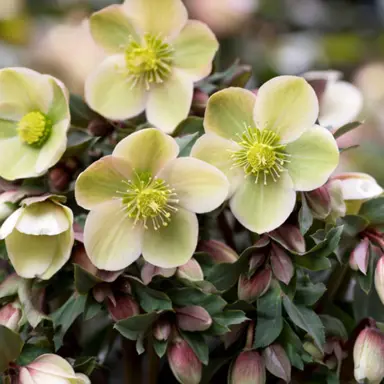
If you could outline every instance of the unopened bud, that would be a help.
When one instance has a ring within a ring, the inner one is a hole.
[[[273,374],[273,375],[282,379],[286,382],[290,382],[291,378],[291,364],[289,359],[284,349],[278,344],[272,344],[264,350],[262,355],[264,359],[267,370]]]
[[[168,340],[172,330],[171,325],[168,320],[164,318],[161,318],[154,324],[153,329],[153,335],[156,340],[160,341],[164,341]]]
[[[305,252],[305,240],[298,227],[290,224],[284,224],[273,231],[269,233],[269,236],[274,239],[288,249],[296,252],[303,253]]]
[[[198,281],[200,281],[204,280],[204,275],[199,263],[193,258],[192,258],[185,264],[177,268],[176,275],[179,278],[185,279],[193,282]]]
[[[115,299],[115,304],[111,299],[107,300],[107,304],[108,310],[113,320],[117,321],[138,315],[140,312],[140,308],[136,301],[134,300],[132,296],[126,295],[128,296],[117,296]]]
[[[180,383],[185,384],[199,384],[201,380],[202,376],[202,364],[194,352],[186,341],[181,339],[177,339],[168,347],[167,352],[168,361],[171,369],[175,377]]]
[[[19,323],[21,319],[22,315],[22,313],[20,307],[18,303],[9,303],[0,309],[0,325],[2,325],[16,332],[19,330]]]
[[[144,284],[147,285],[150,283],[155,276],[162,276],[167,278],[172,276],[176,273],[176,268],[170,268],[168,269],[155,266],[147,262],[146,261],[141,270],[141,278]]]
[[[115,298],[111,289],[111,288],[110,284],[105,283],[102,283],[95,285],[92,290],[93,296],[95,300],[99,303],[105,302],[103,301],[107,298],[109,298],[115,305]]]
[[[375,274],[375,286],[377,293],[380,298],[381,301],[384,305],[384,256],[382,256],[379,260],[376,267]]]
[[[354,375],[357,382],[361,383],[365,381],[369,384],[373,384],[380,383],[384,376],[384,334],[377,329],[373,328],[367,328],[360,332],[355,343],[353,352],[354,364]]]
[[[239,257],[237,253],[231,248],[225,244],[219,241],[215,240],[209,240],[205,241],[201,241],[198,246],[198,251],[209,253],[215,263],[233,263],[237,261]]]
[[[208,329],[212,324],[212,319],[208,312],[202,307],[198,306],[185,306],[187,307],[177,308],[176,311],[176,321],[179,328],[183,330],[192,332],[197,331],[204,331]]]
[[[283,282],[284,284],[288,285],[292,278],[294,274],[294,267],[291,259],[283,249],[275,244],[273,244],[271,250],[270,258],[272,270],[274,275],[278,280]]]
[[[265,261],[266,257],[263,251],[258,252],[256,251],[257,252],[253,252],[249,260],[249,274],[251,274],[255,273],[258,268],[262,266]]]
[[[105,137],[109,135],[113,132],[114,128],[109,122],[104,119],[100,118],[96,118],[89,123],[88,128],[89,132],[94,136],[96,136]]]
[[[50,187],[52,191],[57,192],[61,192],[67,190],[69,186],[71,179],[71,177],[69,173],[63,168],[59,167],[55,167],[50,171],[48,176],[49,184]]]
[[[230,370],[228,384],[264,384],[266,381],[266,374],[265,365],[263,359],[258,352],[254,351],[244,351],[237,357]]]
[[[307,72],[302,75],[313,88],[317,96],[320,103],[321,104],[325,90],[326,90],[327,86],[330,82],[333,83],[340,79],[342,76],[341,72],[332,70],[328,70],[326,71],[311,71]]]
[[[201,112],[203,113],[207,105],[208,99],[209,99],[209,95],[206,93],[198,89],[195,89],[193,94],[192,107],[196,112]]]
[[[365,275],[366,275],[368,267],[369,257],[369,241],[367,237],[366,237],[362,240],[361,240],[351,253],[349,263],[352,269],[355,270],[356,265],[358,269]]]
[[[272,277],[272,273],[270,269],[265,269],[253,275],[250,279],[245,275],[241,275],[239,279],[238,286],[238,298],[245,301],[249,302],[253,302],[267,292],[269,288],[271,281]]]
[[[326,218],[330,214],[331,210],[331,198],[330,194],[326,185],[325,185],[317,189],[306,193],[305,194],[306,200],[314,218],[322,220]]]

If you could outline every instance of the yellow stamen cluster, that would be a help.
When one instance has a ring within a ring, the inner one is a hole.
[[[162,226],[167,226],[170,222],[172,213],[178,211],[175,206],[178,202],[177,196],[173,189],[168,186],[164,180],[152,177],[146,174],[136,174],[135,180],[123,181],[127,186],[126,191],[117,191],[122,197],[121,199],[124,209],[129,217],[134,219],[134,225],[143,220],[144,228],[148,230],[148,219],[152,222],[153,227],[156,231]]]
[[[127,78],[133,88],[137,84],[143,82],[146,88],[149,89],[152,83],[161,83],[168,78],[171,72],[173,59],[172,57],[173,51],[172,47],[167,43],[163,42],[161,38],[149,34],[145,34],[143,43],[141,44],[133,40],[129,44],[125,49],[125,58],[126,62]]]
[[[27,114],[21,119],[18,125],[17,130],[18,134],[20,138],[24,143],[34,147],[39,148],[47,141],[51,133],[52,129],[52,123],[50,119],[43,113],[38,111],[34,111]]]
[[[284,169],[284,164],[289,162],[289,155],[284,152],[286,146],[280,144],[280,137],[272,131],[268,130],[260,130],[256,128],[246,127],[245,131],[239,138],[237,143],[242,148],[233,152],[231,156],[234,162],[234,166],[243,168],[246,176],[254,175],[256,184],[261,177],[266,185],[269,176],[275,183]]]

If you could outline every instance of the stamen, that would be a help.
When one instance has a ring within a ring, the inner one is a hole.
[[[17,130],[19,136],[22,142],[29,145],[33,147],[39,148],[47,141],[51,134],[52,128],[52,123],[50,119],[43,113],[38,111],[34,111],[27,114],[21,119],[18,125]]]

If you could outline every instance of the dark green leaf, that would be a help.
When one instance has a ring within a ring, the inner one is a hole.
[[[155,351],[159,358],[162,358],[164,355],[167,349],[168,341],[161,341],[154,339],[153,340],[153,346]]]
[[[363,216],[367,219],[368,219],[371,224],[376,225],[384,224],[384,197],[378,197],[378,198],[370,200],[364,203],[361,208],[359,212],[359,216]]]
[[[199,359],[204,365],[207,365],[209,360],[209,350],[208,345],[204,337],[200,333],[194,332],[187,332],[179,330],[181,335],[189,345],[195,353],[196,355]]]
[[[306,200],[304,193],[301,193],[301,197],[302,205],[299,212],[298,218],[301,234],[305,235],[312,225],[313,221],[313,217],[310,209]]]
[[[238,324],[240,324],[248,319],[243,311],[235,310],[224,310],[223,312],[215,315],[213,319],[215,320],[221,324],[227,326]]]
[[[97,315],[102,309],[102,304],[98,303],[93,297],[92,295],[89,295],[87,299],[87,300],[84,311],[84,321],[86,321],[91,319]]]
[[[346,329],[342,322],[337,318],[329,315],[321,315],[319,316],[324,326],[325,330],[326,336],[335,336],[339,337],[344,340],[348,340],[348,334]]]
[[[155,312],[135,316],[122,320],[118,321],[113,327],[118,330],[124,337],[130,340],[136,340],[150,328],[159,315]]]
[[[23,366],[27,365],[33,361],[38,357],[43,354],[52,353],[52,351],[49,347],[45,346],[41,346],[32,344],[25,344],[20,355],[17,360],[17,364]]]
[[[95,276],[90,273],[81,267],[80,265],[74,264],[74,277],[76,290],[81,294],[87,294],[91,288],[92,289],[97,284],[102,282],[102,280]]]
[[[358,277],[357,279],[360,286],[363,291],[367,294],[369,293],[372,287],[374,275],[375,265],[377,261],[377,254],[371,244],[369,247],[369,260],[368,265],[367,274],[365,275],[360,272],[358,272]]]
[[[19,334],[16,333],[4,326],[0,324],[0,373],[4,372],[8,367],[9,364],[18,358],[22,350],[24,344]]]
[[[303,351],[302,343],[298,335],[293,331],[291,327],[285,319],[283,329],[277,341],[282,345],[285,350],[292,365],[300,370],[304,370],[304,364],[300,356],[304,350]]]
[[[326,290],[326,286],[322,283],[318,283],[314,284],[309,281],[304,285],[298,286],[296,292],[295,299],[295,303],[307,306],[311,306],[315,304],[322,296]]]
[[[199,137],[200,135],[197,131],[196,133],[190,134],[180,137],[176,138],[176,142],[178,143],[180,149],[179,156],[180,157],[184,157],[189,156],[192,148],[195,143]]]
[[[202,135],[204,132],[203,119],[199,117],[194,116],[190,116],[179,124],[173,134],[174,137],[193,134],[199,133],[197,134]]]
[[[329,259],[326,257],[316,257],[312,255],[307,255],[303,256],[294,256],[294,260],[295,264],[301,267],[311,271],[320,271],[328,269],[331,267],[331,263]]]
[[[80,95],[70,94],[70,101],[71,123],[80,127],[86,128],[91,120],[98,116],[97,114],[90,109]]]
[[[97,366],[97,361],[95,357],[90,357],[82,356],[84,357],[80,357],[75,361],[74,366],[74,370],[78,373],[82,373],[86,375],[86,376],[90,376]]]
[[[339,128],[334,134],[334,138],[336,139],[353,130],[361,126],[362,124],[362,122],[356,121],[357,122],[352,122],[345,125]]]
[[[338,222],[344,226],[343,232],[347,235],[353,237],[360,233],[361,232],[368,227],[369,223],[369,221],[365,218],[361,216],[355,215],[348,215],[341,218],[340,218]]]
[[[67,148],[64,154],[65,157],[69,157],[76,156],[82,153],[95,144],[98,138],[90,135],[85,131],[78,129],[73,128],[68,132],[68,137]]]

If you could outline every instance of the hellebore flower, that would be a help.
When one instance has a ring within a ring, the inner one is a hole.
[[[15,270],[19,276],[26,278],[31,278],[38,277],[42,279],[50,279],[69,259],[74,241],[73,222],[73,213],[69,208],[61,204],[63,200],[58,196],[46,196],[29,198],[22,201],[22,207],[15,211],[3,224],[0,230],[0,238],[5,239],[5,243],[9,257]]]
[[[229,373],[228,384],[266,384],[266,373],[264,360],[257,351],[242,351],[233,363]]]
[[[193,83],[205,77],[211,72],[212,60],[218,48],[218,43],[213,33],[204,23],[194,20],[188,21],[188,14],[181,0],[127,0],[121,5],[113,5],[93,14],[90,20],[91,33],[96,43],[103,47],[110,55],[87,79],[85,89],[85,97],[90,107],[105,117],[116,120],[124,120],[139,114],[145,110],[150,123],[168,133],[172,132],[181,121],[187,117],[191,106],[193,94]]]
[[[42,175],[51,167],[58,162],[66,149],[67,137],[67,132],[70,122],[70,115],[68,103],[67,92],[62,83],[50,76],[41,74],[25,68],[7,68],[0,70],[0,151],[1,155],[0,168],[0,176],[8,180],[35,177]]]
[[[283,224],[292,211],[296,201],[296,191],[309,191],[317,188],[325,183],[338,164],[339,154],[336,141],[328,130],[315,124],[319,108],[315,92],[309,84],[302,78],[291,76],[280,76],[269,81],[260,88],[256,96],[249,91],[239,88],[229,88],[214,94],[209,100],[204,121],[205,134],[196,143],[192,149],[191,155],[214,165],[226,174],[231,184],[230,207],[234,215],[241,224],[251,231],[261,233],[270,231]]]
[[[70,364],[60,356],[52,354],[46,354],[40,356],[28,365],[21,368],[19,376],[19,384],[46,384],[50,383],[71,384],[92,384],[88,377],[81,373],[76,374]]]
[[[149,128],[132,134],[120,142],[116,147],[111,156],[107,156],[94,163],[79,176],[75,189],[76,199],[79,205],[91,211],[87,218],[84,231],[84,243],[88,256],[98,268],[112,271],[123,269],[137,260],[141,253],[146,261],[158,267],[173,268],[185,264],[192,256],[197,244],[198,228],[196,213],[203,213],[211,211],[221,205],[227,196],[229,185],[224,174],[211,165],[197,159],[188,157],[176,158],[180,149],[175,140],[159,130]]]

